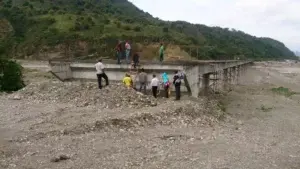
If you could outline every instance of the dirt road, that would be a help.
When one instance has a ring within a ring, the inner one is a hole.
[[[78,169],[127,168],[160,169],[164,168],[243,169],[300,169],[300,99],[297,94],[290,97],[286,97],[272,92],[272,88],[283,86],[300,93],[300,66],[295,65],[287,74],[286,70],[287,66],[283,64],[275,69],[271,64],[266,67],[260,65],[250,69],[240,80],[242,84],[236,87],[224,97],[228,116],[222,122],[215,122],[213,117],[201,109],[204,100],[199,99],[196,105],[187,99],[177,103],[172,101],[161,100],[157,107],[149,107],[145,109],[138,109],[124,108],[104,110],[92,106],[78,107],[71,104],[46,102],[38,103],[24,99],[18,100],[8,99],[11,95],[0,95],[0,168],[37,169]],[[91,124],[100,119],[111,114],[115,115],[114,119],[119,119],[105,124],[115,126],[109,129],[91,129]],[[129,128],[125,128],[133,118],[127,118],[125,114],[140,113],[148,110],[148,116],[143,116],[144,120],[138,120]],[[150,116],[149,114],[156,114],[166,107],[173,107],[171,114],[166,113],[158,116]],[[65,155],[69,157],[61,161],[53,158],[60,155]],[[211,107],[211,113],[216,110]],[[196,116],[193,114],[202,112]]]

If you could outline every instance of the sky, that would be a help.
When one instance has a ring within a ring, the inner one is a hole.
[[[179,20],[187,21],[193,23],[204,24],[210,26],[218,26],[226,28],[233,28],[258,37],[269,37],[281,41],[290,49],[294,51],[300,51],[300,0],[128,0],[138,7],[154,16],[164,20],[174,21]]]

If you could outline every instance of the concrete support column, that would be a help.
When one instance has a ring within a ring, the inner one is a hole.
[[[232,67],[231,70],[232,68],[231,72],[232,80],[232,84],[236,84],[236,78],[237,80],[236,73],[236,67]]]
[[[241,66],[239,64],[237,67],[237,71],[236,69],[237,73],[237,84],[239,84],[239,80],[241,73]]]
[[[202,82],[201,87],[202,85],[204,95],[207,95],[208,93],[209,87],[210,75],[208,72],[207,74],[203,74],[202,77]]]
[[[229,82],[228,75],[228,69],[224,69],[223,72],[223,88],[225,91],[228,90],[228,80]]]

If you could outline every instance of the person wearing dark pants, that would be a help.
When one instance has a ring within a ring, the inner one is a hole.
[[[99,58],[98,63],[95,64],[96,69],[97,73],[98,86],[100,90],[101,88],[102,90],[102,83],[101,85],[102,78],[104,78],[106,82],[106,86],[109,85],[108,77],[107,76],[104,71],[104,66],[102,62],[102,59],[100,59]]]
[[[102,78],[104,78],[106,82],[106,86],[109,85],[108,80],[108,78],[106,74],[104,73],[100,74],[97,74],[98,83],[99,89],[102,89]]]
[[[159,81],[155,74],[154,73],[152,80],[151,81],[151,85],[150,83],[152,90],[153,95],[156,99],[157,97],[157,93],[158,89]]]
[[[152,86],[152,92],[154,97],[157,98],[157,96],[158,86]]]
[[[176,72],[175,70],[175,74],[173,78],[173,83],[175,87],[176,99],[174,100],[180,100],[180,96],[181,94],[180,90],[181,82],[181,78],[177,70]]]
[[[143,67],[141,70],[141,71],[138,76],[140,86],[140,90],[139,91],[144,93],[142,94],[146,94],[146,88],[148,80],[147,81],[147,76],[148,76]]]
[[[120,39],[119,41],[115,49],[116,49],[117,64],[121,64],[121,60],[120,62],[122,55],[122,45]]]
[[[180,85],[175,85],[176,99],[174,100],[180,100],[181,90],[180,92],[181,88],[180,90]]]
[[[133,55],[133,59],[134,65],[133,64],[134,68],[135,70],[139,62],[139,54],[137,52]]]
[[[166,98],[169,98],[169,85],[165,85],[164,87],[165,95]]]

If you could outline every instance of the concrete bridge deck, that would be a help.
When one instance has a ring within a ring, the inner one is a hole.
[[[233,60],[203,61],[197,60],[193,61],[187,60],[179,60],[175,61],[164,61],[163,63],[155,61],[141,61],[140,63],[142,68],[144,68],[145,72],[148,73],[148,82],[149,84],[153,74],[161,75],[164,72],[168,73],[170,78],[173,76],[176,70],[185,72],[186,77],[182,85],[186,87],[182,90],[188,91],[192,96],[197,97],[202,89],[206,90],[210,84],[211,75],[216,73],[223,72],[222,78],[224,83],[228,83],[228,79],[233,75],[238,77],[240,69],[252,63],[252,61],[240,60]],[[81,61],[55,60],[50,60],[49,65],[53,74],[61,80],[80,79],[92,80],[96,80],[95,69],[95,61]],[[111,81],[120,81],[124,78],[125,73],[130,71],[131,65],[126,63],[120,64],[116,64],[116,60],[102,60],[106,68],[106,73]]]

